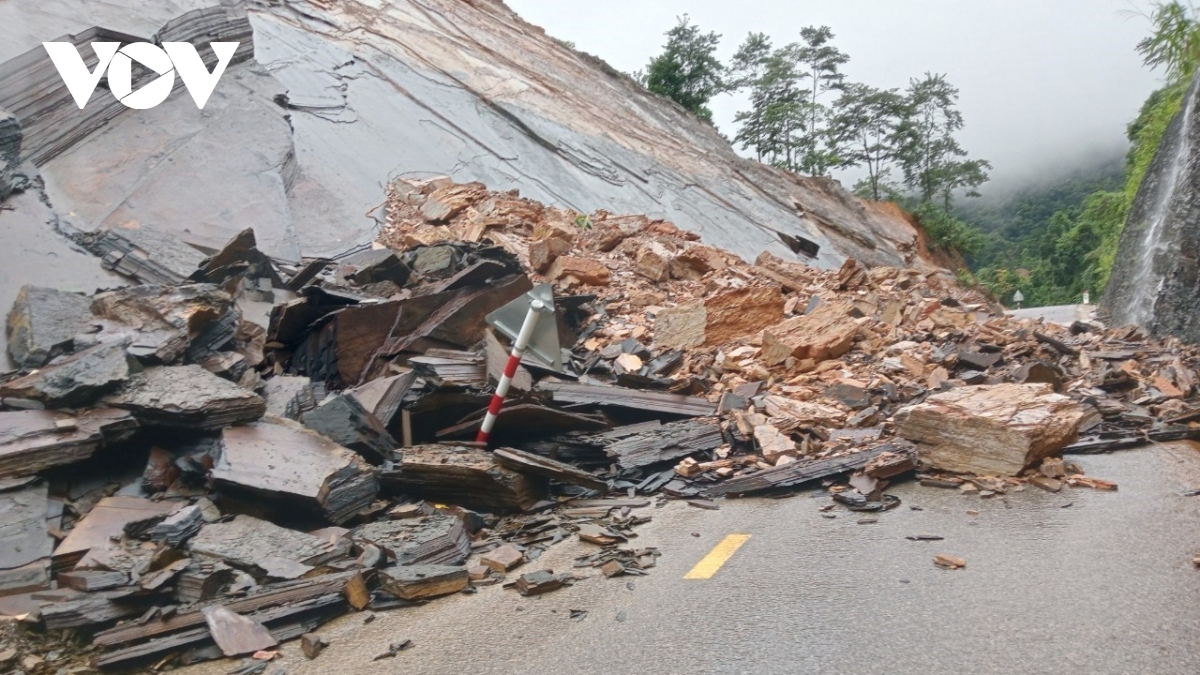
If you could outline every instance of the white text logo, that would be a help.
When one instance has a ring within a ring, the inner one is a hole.
[[[182,42],[163,42],[162,47],[146,42],[129,43],[123,47],[117,42],[93,42],[91,46],[98,60],[94,71],[90,71],[73,43],[66,42],[44,42],[43,45],[79,108],[83,110],[107,69],[109,87],[114,96],[128,108],[149,109],[161,104],[173,90],[176,71],[199,109],[203,109],[222,74],[234,55],[239,42],[211,42],[210,46],[217,58],[216,66],[209,73],[193,44]],[[159,75],[136,91],[132,89],[132,68],[134,60]]]

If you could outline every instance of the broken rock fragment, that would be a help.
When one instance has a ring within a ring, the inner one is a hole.
[[[102,266],[144,284],[179,283],[195,272],[205,258],[204,254],[169,232],[143,227],[128,227],[103,228],[83,236],[83,245],[101,258]]]
[[[282,561],[288,561],[294,565],[307,566],[317,565],[334,557],[338,552],[337,547],[329,542],[305,533],[280,527],[263,520],[241,515],[228,522],[205,524],[189,543],[188,548],[195,554],[222,561],[241,569],[268,576],[271,569],[282,566]]]
[[[212,479],[218,490],[230,492],[232,497],[244,499],[269,498],[262,501],[271,507],[284,510],[298,508],[322,516],[336,524],[344,523],[375,499],[379,488],[377,472],[358,455],[332,441],[290,422],[274,423],[261,422],[253,425],[228,428],[222,432],[223,452],[212,472]]]
[[[130,436],[138,426],[128,411],[106,408],[91,410],[75,415],[43,410],[25,410],[0,412],[0,477],[31,475],[48,468],[81,461],[89,457],[103,446],[116,443]]]
[[[43,366],[55,357],[71,351],[75,336],[89,331],[92,327],[91,300],[83,295],[47,288],[26,285],[21,288],[7,317],[6,332],[9,354],[19,367],[34,368]]]
[[[393,251],[386,249],[368,250],[357,253],[339,262],[339,268],[345,277],[360,286],[378,282],[389,281],[401,286],[407,282],[412,272],[399,258]]]
[[[95,549],[105,549],[113,537],[120,538],[128,524],[149,519],[163,518],[178,506],[178,502],[164,500],[159,502],[128,496],[115,496],[102,499],[74,528],[55,550],[53,556],[53,564],[56,569],[65,569],[74,565]]]
[[[556,259],[549,267],[546,273],[547,278],[558,281],[565,281],[572,278],[586,285],[603,286],[609,284],[610,274],[609,269],[602,263],[596,260],[575,257],[563,256]]]
[[[739,337],[753,334],[777,323],[783,318],[784,299],[778,286],[762,286],[733,290],[701,300],[684,303],[661,311],[656,315],[655,345],[669,348],[686,349],[703,345],[719,346]]]
[[[755,441],[764,459],[770,464],[775,465],[783,456],[800,457],[794,441],[789,437],[782,433],[774,426],[768,424],[754,427],[753,433]]]
[[[255,394],[213,374],[196,365],[153,367],[130,377],[121,390],[106,399],[110,405],[130,410],[141,423],[148,426],[155,426],[198,429],[218,429],[226,426],[254,421],[265,413],[266,402]]]
[[[763,359],[769,365],[778,365],[793,357],[799,360],[811,360],[818,363],[825,360],[839,357],[849,351],[858,330],[858,323],[851,315],[849,306],[844,302],[822,302],[811,313],[785,320],[765,330],[763,336]]]
[[[310,378],[301,376],[278,375],[266,381],[263,390],[263,395],[266,400],[266,408],[265,412],[267,416],[299,420],[303,414],[315,408],[318,403],[314,394],[314,386]]]
[[[934,564],[945,569],[956,569],[965,568],[967,563],[964,558],[948,554],[937,554],[934,558]]]
[[[301,636],[300,646],[302,651],[307,659],[311,660],[317,658],[321,652],[329,644],[320,636],[313,633],[306,633]]]
[[[552,236],[545,239],[537,240],[530,243],[528,250],[530,265],[537,272],[544,273],[557,258],[570,252],[571,246],[570,242],[558,236]]]
[[[202,610],[211,635],[226,657],[252,653],[277,645],[279,643],[262,624],[232,611],[222,606],[211,606]]]
[[[91,311],[104,327],[101,335],[111,334],[118,337],[127,337],[130,341],[128,353],[149,364],[171,364],[186,355],[195,362],[208,356],[234,339],[238,326],[238,315],[231,296],[212,284],[187,284],[178,286],[160,285],[141,285],[98,294],[92,298]]]
[[[845,422],[846,414],[831,406],[809,401],[802,401],[779,396],[765,396],[764,401],[766,414],[773,419],[780,429],[789,432],[802,427],[815,427],[838,428]]]
[[[356,528],[353,535],[355,540],[368,542],[385,551],[389,559],[400,565],[424,564],[459,565],[465,561],[471,550],[470,539],[463,522],[460,518],[442,513],[433,515],[392,521],[372,522]]]
[[[385,471],[382,477],[383,486],[391,492],[493,512],[521,511],[529,508],[545,495],[544,481],[537,477],[518,472],[499,464],[492,453],[473,448],[438,445],[422,445],[404,448],[402,460],[391,470]]]
[[[128,378],[130,370],[124,346],[119,343],[108,343],[95,346],[70,356],[62,357],[44,368],[0,386],[0,398],[14,398],[35,400],[51,408],[68,407],[86,405]]]
[[[527,596],[540,595],[564,587],[566,579],[556,575],[550,570],[541,570],[521,575],[513,585],[522,595]]]
[[[374,464],[378,464],[389,457],[397,445],[379,420],[362,406],[355,397],[343,394],[332,394],[314,409],[302,415],[304,425],[343,446],[355,451]]]
[[[400,599],[407,600],[416,600],[435,597],[461,591],[466,588],[469,582],[467,568],[456,565],[399,565],[380,570],[378,574],[381,588],[386,592]]]
[[[1086,415],[1084,407],[1066,396],[1054,393],[1051,384],[1006,384],[958,388],[931,396],[923,403],[904,409],[897,414],[899,436],[918,443],[918,454],[922,464],[939,470],[986,475],[1017,475],[1022,469],[1058,452],[1076,439],[1079,425]]]
[[[514,547],[506,544],[480,556],[480,563],[497,572],[505,572],[512,569],[520,564],[524,561],[524,555]]]
[[[46,571],[47,561],[53,550],[54,540],[49,534],[47,526],[47,483],[40,482],[17,489],[0,492],[0,596],[46,587],[49,581]],[[58,583],[63,584],[61,577]]]

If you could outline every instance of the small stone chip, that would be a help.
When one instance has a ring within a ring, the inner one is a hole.
[[[937,554],[933,559],[935,565],[947,569],[957,569],[964,568],[967,563],[963,558],[947,554]]]

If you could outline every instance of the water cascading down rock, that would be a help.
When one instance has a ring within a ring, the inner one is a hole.
[[[1200,94],[1199,80],[1193,80],[1180,111],[1171,122],[1147,171],[1128,216],[1103,302],[1110,315],[1111,325],[1137,324],[1159,337],[1173,335],[1190,342],[1200,342],[1200,239],[1200,121],[1196,117],[1200,110],[1195,101]]]

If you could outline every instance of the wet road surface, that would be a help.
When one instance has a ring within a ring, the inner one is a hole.
[[[1182,494],[1200,485],[1200,451],[1186,445],[1171,445],[1104,456],[1074,458],[1093,476],[1118,481],[1118,493],[1065,488],[1059,495],[1032,489],[986,499],[905,482],[888,491],[904,500],[897,510],[876,516],[835,509],[830,520],[817,509],[830,502],[824,493],[811,491],[783,500],[724,500],[720,511],[704,511],[676,502],[657,510],[634,544],[660,547],[664,554],[649,576],[606,579],[590,568],[575,586],[533,599],[494,586],[413,608],[380,613],[367,625],[360,613],[346,616],[318,631],[332,643],[316,661],[305,661],[295,641],[284,646],[282,662],[290,675],[357,673],[613,674],[628,673],[1162,673],[1200,673],[1200,572],[1190,562],[1200,545],[1200,498]],[[731,533],[750,536],[708,579],[685,579],[685,575]],[[590,545],[563,543],[520,570],[570,571],[570,561]],[[967,568],[949,572],[931,564],[937,552],[965,557]],[[391,643],[409,639],[416,645],[392,659],[371,661]],[[181,671],[193,675],[225,673],[235,664],[226,660]],[[941,534],[943,541],[909,541],[906,535]],[[572,608],[589,612],[581,621],[568,618]],[[875,524],[857,524],[863,517],[878,517]]]
[[[1096,309],[1096,305],[1088,305],[1077,304],[1073,305],[1051,306],[1011,310],[1007,314],[1017,318],[1041,318],[1047,322],[1067,326],[1076,321],[1090,321]]]

